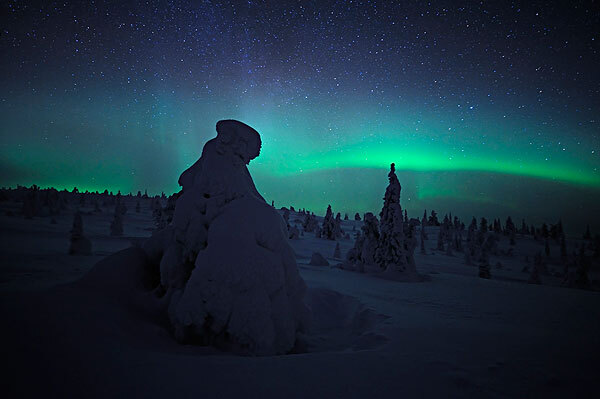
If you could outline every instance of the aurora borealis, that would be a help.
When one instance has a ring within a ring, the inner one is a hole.
[[[2,185],[30,184],[96,190],[174,192],[178,175],[198,158],[204,141],[214,136],[214,125],[218,119],[237,118],[259,130],[263,140],[262,155],[249,165],[258,189],[277,204],[308,208],[320,215],[330,202],[337,211],[352,213],[378,210],[390,162],[396,163],[403,188],[402,203],[414,217],[433,207],[440,213],[451,212],[465,218],[476,216],[526,218],[532,222],[570,220],[574,228],[600,222],[600,137],[599,10],[594,2],[579,2],[563,6],[541,2],[470,2],[461,7],[454,2],[387,1],[169,2],[134,3],[130,2],[8,2],[2,6],[0,97],[0,176]]]

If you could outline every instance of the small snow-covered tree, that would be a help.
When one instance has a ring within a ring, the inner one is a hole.
[[[476,239],[477,226],[477,222],[475,217],[473,217],[468,229],[467,234],[467,241],[470,242],[475,241]]]
[[[437,214],[434,209],[433,211],[432,209],[431,214],[428,220],[428,225],[435,226],[439,226],[440,224],[437,217]]]
[[[335,239],[342,237],[341,220],[341,214],[338,212],[336,215],[334,222],[334,231],[333,231]]]
[[[119,236],[123,235],[123,219],[122,221],[123,215],[118,204],[115,208],[113,219],[110,226],[110,235],[113,236]]]
[[[541,253],[538,252],[534,257],[534,263],[531,269],[531,272],[528,281],[528,283],[533,284],[541,284],[541,280],[540,275],[542,271],[543,264]]]
[[[304,220],[302,225],[304,232],[313,232],[320,227],[318,227],[318,222],[314,214],[307,212],[305,215]]]
[[[543,223],[542,227],[541,228],[541,236],[546,239],[547,238],[549,237],[549,231],[548,227],[546,223]]]
[[[564,261],[567,257],[567,248],[566,243],[565,236],[566,235],[562,234],[560,240],[560,245],[561,257]]]
[[[483,242],[479,248],[479,255],[478,259],[479,265],[479,277],[486,278],[490,279],[491,275],[489,256],[494,250],[497,244],[497,239],[495,235],[489,233],[485,233]]]
[[[529,230],[527,224],[525,223],[525,219],[522,219],[522,223],[521,227],[519,231],[520,234],[525,235],[529,233]]]
[[[300,230],[295,226],[291,226],[288,231],[289,239],[295,239],[293,240],[299,239],[300,235]]]
[[[333,253],[333,257],[337,259],[340,259],[341,257],[341,252],[339,242],[337,242]]]
[[[345,212],[344,219],[345,220],[349,220],[348,214],[346,213]]]
[[[446,255],[449,256],[453,256],[453,252],[454,238],[453,232],[451,230],[449,241],[446,247]]]
[[[289,219],[290,215],[290,211],[286,208],[283,212],[283,218],[286,224],[287,229],[289,232],[290,228]]]
[[[472,257],[471,252],[470,250],[466,250],[464,253],[464,260],[466,265],[471,265],[472,263]]]
[[[81,214],[78,210],[74,215],[70,239],[69,255],[91,255],[91,241],[83,235],[83,223]]]
[[[489,260],[487,258],[483,260],[480,260],[479,265],[479,276],[480,278],[489,279],[491,278],[491,268],[489,264]]]
[[[516,232],[516,228],[510,216],[508,216],[505,225],[505,234],[509,236],[514,235]]]
[[[331,207],[329,204],[322,224],[321,231],[321,237],[326,239],[333,240],[336,238],[335,225],[335,221]]]
[[[94,199],[93,204],[94,208],[94,212],[96,213],[100,213],[102,212],[97,199]]]
[[[591,240],[592,237],[589,224],[586,226],[586,230],[584,234],[583,235],[583,239],[586,240]]]
[[[444,237],[443,230],[440,226],[440,228],[438,231],[437,241],[437,245],[436,249],[439,251],[444,251]]]
[[[372,213],[368,212],[364,215],[363,222],[361,229],[364,239],[361,256],[361,262],[365,265],[376,265],[375,254],[380,240],[379,221]]]
[[[354,220],[356,221],[360,221],[361,219],[360,215],[357,211],[357,213],[355,213]]]
[[[477,242],[479,245],[483,244],[488,232],[488,225],[486,217],[482,217],[480,223],[479,229],[477,232]]]
[[[364,272],[364,268],[361,262],[361,257],[364,239],[359,230],[355,235],[355,242],[352,248],[347,252],[345,262],[340,266],[344,269],[355,270],[355,271]]]
[[[38,188],[34,184],[34,186],[26,191],[22,208],[22,213],[26,219],[30,219],[40,214],[41,206],[39,196],[39,192]]]

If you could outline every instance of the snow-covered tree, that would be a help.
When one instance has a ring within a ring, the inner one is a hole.
[[[486,217],[482,217],[480,223],[479,229],[477,232],[477,241],[479,245],[482,245],[487,235],[488,231],[488,225]]]
[[[287,229],[289,232],[290,226],[289,220],[290,214],[290,212],[286,207],[283,212],[283,218],[286,224]]]
[[[583,239],[586,240],[591,240],[592,237],[589,224],[586,226],[586,230],[584,234],[583,235]]]
[[[295,226],[291,226],[288,231],[289,239],[299,239],[300,235],[300,230]]]
[[[340,259],[341,257],[341,252],[339,242],[337,242],[333,253],[333,257],[337,259]]]
[[[318,230],[318,222],[314,214],[307,212],[305,215],[304,220],[302,225],[304,232],[314,232],[317,228]]]
[[[472,255],[470,250],[466,250],[465,252],[464,250],[464,260],[466,265],[471,265],[472,263]]]
[[[446,255],[449,256],[453,256],[454,236],[451,230],[449,241],[446,247]]]
[[[39,196],[39,191],[38,187],[34,185],[32,188],[26,190],[21,212],[26,219],[30,219],[34,217],[39,215],[41,211],[41,202]]]
[[[575,256],[574,267],[569,268],[562,283],[562,285],[573,288],[586,289],[592,289],[592,284],[589,276],[589,272],[591,267],[591,259],[585,255],[585,245],[582,244],[576,257]]]
[[[548,227],[546,223],[543,223],[542,227],[541,228],[541,236],[546,239],[547,238],[549,237],[549,231]]]
[[[102,211],[99,205],[99,203],[97,199],[94,199],[93,203],[94,209],[93,211],[96,213],[101,213]]]
[[[426,227],[427,227],[427,222],[426,215],[424,215],[421,221],[421,234],[423,238],[423,240],[427,240],[428,238]]]
[[[353,248],[347,253],[345,261],[342,268],[362,272],[369,270],[379,269],[375,261],[375,254],[379,241],[379,232],[378,219],[371,213],[369,212],[364,215],[361,231],[357,232]]]
[[[509,236],[514,236],[514,235],[516,232],[516,228],[510,216],[508,216],[505,225],[505,234]]]
[[[164,298],[167,315],[176,339],[181,342],[204,342],[238,352],[259,355],[285,354],[294,348],[299,335],[307,329],[311,313],[304,303],[306,286],[299,274],[294,254],[285,231],[285,223],[276,210],[265,201],[256,188],[246,165],[259,155],[261,144],[260,135],[252,128],[238,121],[226,120],[217,122],[217,136],[205,144],[200,159],[180,175],[179,182],[183,190],[176,203],[172,222],[156,233],[145,242],[144,247],[149,264],[148,269],[159,271],[156,293]]]
[[[357,213],[355,213],[354,220],[356,221],[360,221],[361,219],[360,215],[357,211]]]
[[[113,219],[110,226],[110,235],[113,236],[119,236],[123,235],[123,214],[121,210],[119,205],[117,204],[114,211]]]
[[[78,210],[74,215],[70,239],[69,255],[91,255],[91,241],[84,236],[83,229],[83,223],[81,214]]]
[[[428,225],[433,226],[439,226],[440,224],[437,217],[437,213],[433,210],[432,209],[431,214],[428,220]]]
[[[339,212],[336,215],[334,222],[334,229],[333,234],[334,232],[334,238],[337,239],[341,237],[342,237],[341,220],[341,216]]]
[[[541,284],[541,279],[540,275],[542,271],[543,266],[541,253],[538,252],[534,257],[534,263],[531,269],[531,272],[528,281],[528,283],[533,284]]]
[[[529,230],[527,224],[525,223],[525,219],[522,219],[522,223],[521,227],[519,231],[520,234],[525,235],[529,233]]]
[[[444,233],[442,228],[440,227],[439,231],[438,229],[437,244],[436,249],[439,251],[444,251]]]
[[[484,234],[483,242],[480,245],[478,249],[479,276],[483,278],[490,278],[491,274],[489,256],[494,251],[497,244],[497,239],[495,235],[488,232]]]
[[[491,268],[489,264],[489,260],[486,258],[487,259],[480,260],[478,265],[479,271],[479,276],[480,278],[489,279],[491,278]]]
[[[476,218],[474,217],[473,217],[468,229],[467,236],[467,242],[471,242],[476,240],[477,224]]]
[[[331,207],[329,204],[321,227],[321,237],[327,239],[332,240],[336,239],[336,232],[335,221]]]
[[[413,253],[414,253],[414,244],[409,241],[405,235],[402,210],[400,204],[401,186],[395,173],[395,166],[392,162],[388,176],[389,183],[384,196],[384,204],[380,216],[380,235],[379,244],[375,254],[375,259],[377,263],[387,274],[399,277],[403,276],[408,277],[416,277],[416,270]]]

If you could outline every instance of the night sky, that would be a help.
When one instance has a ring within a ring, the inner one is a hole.
[[[600,228],[600,33],[599,2],[570,2],[561,6],[532,1],[522,2],[320,1],[172,2],[34,2],[6,1],[1,5],[0,68],[0,182],[1,186],[31,185],[98,190],[177,192],[177,176],[199,157],[204,142],[214,136],[216,120],[236,118],[258,129],[263,139],[262,155],[249,165],[259,191],[279,206],[306,207],[322,215],[330,202],[336,211],[349,213],[380,210],[390,162],[395,162],[403,189],[401,201],[412,216],[421,216],[425,208],[469,218],[473,216],[527,218],[527,222],[556,222],[560,217],[568,230],[577,231],[588,222]]]

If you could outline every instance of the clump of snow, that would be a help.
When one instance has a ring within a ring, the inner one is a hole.
[[[172,222],[164,229],[156,233],[144,246],[151,262],[159,266],[160,286],[156,292],[164,295],[168,303],[168,315],[179,341],[211,344],[239,352],[253,354],[282,354],[293,349],[298,335],[307,329],[311,313],[302,301],[307,287],[298,272],[295,256],[289,244],[286,223],[273,207],[268,205],[258,192],[246,166],[253,159],[259,155],[261,142],[258,132],[243,123],[231,120],[217,122],[217,137],[206,143],[199,160],[182,174],[179,180],[183,190],[176,203]]]
[[[323,255],[318,252],[313,252],[309,264],[313,266],[329,266],[329,262],[323,257]]]

